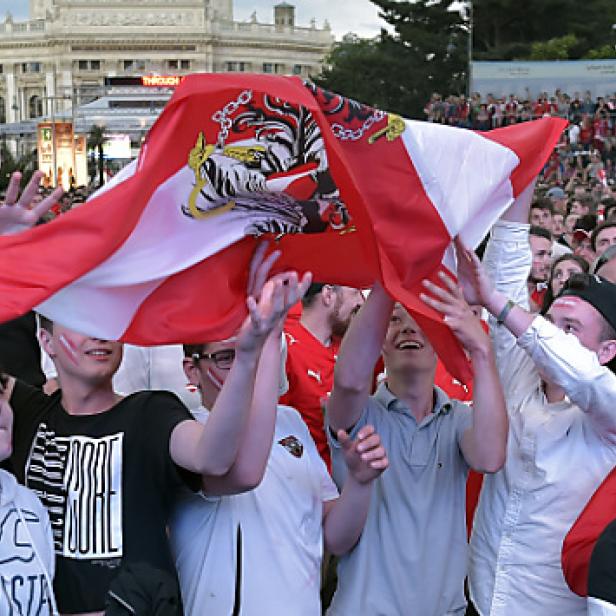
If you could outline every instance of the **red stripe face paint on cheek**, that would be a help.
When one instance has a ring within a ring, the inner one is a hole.
[[[78,354],[76,345],[62,333],[59,337],[59,341],[69,358],[73,363],[74,365],[78,365],[78,359],[77,361]]]

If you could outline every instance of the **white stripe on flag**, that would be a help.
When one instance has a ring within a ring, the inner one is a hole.
[[[419,121],[405,120],[407,128],[402,137],[403,141],[428,197],[437,210],[452,238],[459,234],[467,245],[474,247],[480,242],[486,229],[490,228],[513,201],[513,190],[510,180],[510,175],[519,163],[519,159],[513,151],[472,131]]]
[[[155,191],[143,211],[137,224],[125,242],[114,254],[83,276],[55,294],[35,309],[57,323],[70,324],[71,328],[94,337],[113,340],[121,338],[131,322],[141,303],[169,277],[192,266],[224,249],[243,238],[252,222],[269,214],[235,209],[220,215],[197,221],[183,213],[180,206],[187,204],[188,197],[194,185],[194,173],[187,165],[165,182]],[[306,172],[292,177],[284,177],[267,182],[267,187],[275,192],[283,190],[293,181],[310,173]],[[92,315],[105,315],[98,320]],[[130,173],[135,171],[131,164]]]

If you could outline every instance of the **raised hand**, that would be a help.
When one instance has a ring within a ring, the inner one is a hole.
[[[63,189],[59,186],[48,196],[40,202],[30,208],[32,202],[39,189],[40,182],[44,175],[41,171],[36,171],[18,199],[21,173],[17,172],[12,174],[6,193],[4,202],[0,203],[0,235],[6,235],[22,231],[35,225],[40,218],[56,203],[63,193]]]
[[[455,240],[455,247],[457,258],[457,269],[458,283],[468,304],[485,306],[494,291],[494,287],[477,255],[471,250],[464,246],[464,245],[458,236]]]
[[[342,448],[345,461],[350,474],[358,484],[366,484],[377,478],[388,466],[388,458],[379,436],[372,425],[367,425],[360,429],[355,441],[342,429],[337,431],[337,438]]]
[[[440,312],[444,315],[444,321],[450,328],[458,340],[471,355],[475,352],[485,352],[490,346],[489,337],[482,327],[480,321],[472,311],[464,296],[461,288],[456,284],[452,278],[443,272],[439,272],[439,278],[444,282],[444,289],[427,280],[422,281],[423,286],[430,292],[431,296],[422,293],[419,298],[429,306]]]
[[[299,280],[297,273],[292,271],[280,273],[268,279],[272,267],[280,255],[280,251],[275,251],[266,258],[267,242],[263,242],[256,250],[251,263],[249,274],[247,305],[249,314],[239,331],[236,344],[236,350],[249,352],[254,351],[262,345],[269,334],[276,330],[281,333],[284,320],[290,308],[302,298],[310,285],[312,278],[311,273],[307,273]]]

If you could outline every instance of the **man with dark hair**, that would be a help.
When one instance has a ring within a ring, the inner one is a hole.
[[[554,208],[550,199],[546,198],[535,200],[533,203],[530,210],[529,221],[532,226],[540,227],[547,230],[548,232],[552,233],[552,217],[554,213]]]
[[[528,283],[528,288],[532,302],[537,312],[542,305],[545,293],[547,289],[549,275],[552,257],[552,245],[553,243],[551,233],[544,228],[536,226],[531,226],[529,232],[529,238],[532,255],[532,266],[529,274]]]
[[[601,256],[609,246],[616,245],[616,221],[607,221],[602,223],[593,229],[590,239],[592,248],[597,257]]]
[[[570,205],[569,212],[578,216],[579,217],[595,213],[595,208],[594,203],[590,195],[585,194],[581,197],[576,197],[572,199]]]
[[[612,198],[607,198],[602,201],[604,208],[604,220],[611,222],[616,220],[616,199]]]
[[[559,242],[561,233],[555,233],[555,219],[557,215],[563,218],[560,212],[556,213],[550,199],[546,198],[542,198],[533,202],[530,210],[529,221],[532,228],[542,228],[549,232],[552,243],[550,259],[553,260],[571,251],[569,247]]]
[[[281,355],[282,322],[271,333],[261,356],[257,372],[244,382],[262,402],[253,406],[247,421],[242,442],[243,461],[250,473],[242,483],[237,481],[237,469],[207,486],[200,495],[187,494],[178,502],[170,523],[170,538],[180,581],[187,616],[246,614],[279,614],[316,615],[321,613],[319,595],[321,560],[324,548],[337,555],[351,549],[361,534],[370,503],[373,483],[387,465],[386,455],[374,430],[368,425],[354,441],[341,431],[349,477],[339,496],[303,420],[295,409],[276,403],[286,381]],[[220,397],[226,395],[237,342],[233,338],[185,347],[184,370],[191,383],[198,387],[203,404],[195,414],[204,424],[212,419],[209,411]]]
[[[50,396],[12,377],[7,378],[0,394],[14,408],[14,447],[8,464],[19,481],[35,491],[49,512],[57,562],[54,586],[60,613],[98,615],[121,604],[132,613],[149,613],[154,606],[169,615],[181,614],[181,603],[176,575],[167,541],[166,523],[175,496],[186,487],[195,490],[229,473],[243,453],[240,448],[244,424],[252,405],[252,391],[245,387],[233,387],[233,382],[255,373],[267,337],[286,312],[285,297],[295,302],[300,295],[278,288],[268,296],[261,297],[261,290],[277,253],[265,259],[266,244],[256,250],[250,269],[247,304],[250,312],[238,334],[235,362],[227,378],[231,384],[225,396],[219,397],[206,427],[194,420],[177,398],[168,392],[140,392],[124,398],[113,391],[112,378],[123,356],[121,343],[93,338],[44,318],[40,335],[43,348],[54,361],[62,388]],[[25,189],[20,205],[0,205],[0,233],[4,218],[15,219],[22,205],[26,216],[30,186]],[[6,198],[17,193],[19,178],[12,178]]]
[[[545,317],[532,314],[528,309],[528,288],[526,283],[532,259],[528,243],[528,206],[533,188],[531,184],[494,228],[482,265],[470,250],[458,245],[458,276],[467,300],[484,306],[492,316],[489,324],[509,415],[509,434],[506,464],[501,471],[485,479],[471,539],[469,583],[471,598],[481,616],[527,616],[531,614],[585,615],[586,603],[566,588],[560,564],[562,540],[586,502],[616,462],[616,376],[607,365],[616,357],[615,323],[616,286],[603,279],[581,274],[571,276],[565,289],[550,306]]]
[[[302,301],[302,311],[300,319],[288,318],[284,328],[288,349],[286,367],[290,390],[281,398],[281,403],[297,409],[306,423],[321,455],[329,468],[331,464],[329,447],[324,427],[323,406],[332,388],[334,367],[339,344],[354,314],[364,301],[360,291],[351,287],[313,282]]]
[[[592,232],[597,225],[597,217],[593,214],[587,214],[578,218],[575,224],[572,239],[573,253],[583,258],[591,265],[595,258],[595,253],[591,241],[591,236]]]

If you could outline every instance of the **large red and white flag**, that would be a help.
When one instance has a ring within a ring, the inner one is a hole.
[[[279,266],[313,271],[315,280],[365,287],[378,278],[391,293],[411,310],[455,375],[465,378],[469,371],[462,352],[452,353],[453,337],[438,315],[417,300],[418,282],[444,266],[455,268],[446,251],[457,234],[473,246],[543,166],[566,122],[549,118],[483,134],[460,129],[402,119],[322,90],[295,78],[240,74],[199,75],[186,77],[151,130],[138,158],[110,187],[83,206],[53,222],[14,236],[0,238],[0,321],[10,319],[34,307],[49,318],[89,335],[144,345],[201,341],[229,336],[245,316],[244,296],[248,264],[258,236],[274,237],[284,252]]]

